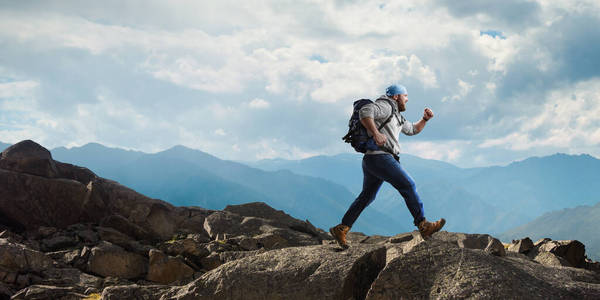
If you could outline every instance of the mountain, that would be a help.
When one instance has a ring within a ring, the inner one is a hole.
[[[164,151],[152,154],[105,147],[99,144],[88,144],[81,147],[68,148],[60,147],[52,150],[53,157],[57,160],[79,165],[84,165],[102,177],[111,178],[148,196],[165,200],[175,205],[195,205],[210,209],[221,209],[229,204],[263,201],[276,208],[285,210],[295,217],[307,219],[322,228],[327,228],[337,223],[354,197],[346,188],[333,182],[318,178],[295,174],[289,171],[264,171],[235,162],[223,160],[206,153],[181,146],[176,146]],[[366,213],[361,221],[357,222],[355,230],[371,233],[390,234],[399,232],[398,226],[387,226],[398,221],[376,211]]]
[[[557,154],[545,157],[534,157],[505,166],[499,166],[463,169],[444,162],[423,159],[403,153],[400,160],[403,166],[414,179],[425,207],[426,216],[433,218],[446,215],[448,230],[468,232],[484,232],[499,233],[528,222],[548,211],[581,205],[590,205],[596,203],[594,196],[600,192],[599,187],[592,183],[600,181],[600,160],[588,155],[575,155]],[[362,183],[361,154],[342,154],[333,156],[322,156],[299,160],[263,160],[249,164],[255,167],[267,170],[277,170],[286,169],[302,174],[325,178],[343,185],[356,195],[360,192]],[[370,208],[385,214],[406,220],[412,219],[401,198],[391,186],[385,183]]]
[[[564,209],[547,213],[524,225],[512,229],[502,234],[500,238],[507,241],[521,237],[528,236],[534,240],[545,238],[550,238],[559,240],[572,239],[576,239],[587,245],[587,252],[590,257],[596,260],[600,259],[600,235],[597,230],[600,228],[600,195],[596,194],[597,199],[599,199],[598,203],[592,206],[580,206],[573,208]]]
[[[530,220],[544,213],[560,209],[582,205],[593,205],[599,201],[597,196],[600,191],[596,183],[600,181],[600,160],[588,155],[576,155],[556,154],[551,156],[541,157],[534,157],[502,167],[479,168],[476,172],[459,180],[459,184],[471,193],[479,195],[490,204],[495,204],[502,208],[511,209],[516,213],[524,214]]]
[[[2,151],[10,146],[10,144],[8,144],[0,142],[0,151]]]

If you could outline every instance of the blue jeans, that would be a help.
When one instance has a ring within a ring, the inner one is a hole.
[[[374,200],[381,185],[385,181],[391,184],[401,195],[404,199],[407,206],[414,219],[414,224],[418,225],[421,221],[425,219],[423,205],[417,193],[415,184],[411,177],[405,172],[398,161],[390,154],[373,154],[371,155],[364,155],[362,163],[362,167],[364,176],[363,183],[363,190],[349,208],[342,219],[342,224],[351,227],[364,209]]]

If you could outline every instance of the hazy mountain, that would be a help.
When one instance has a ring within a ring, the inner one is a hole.
[[[0,152],[2,151],[12,145],[10,144],[8,144],[0,142]]]
[[[258,201],[263,201],[274,207],[285,211],[298,218],[307,219],[317,226],[326,228],[337,223],[345,211],[347,204],[353,200],[353,194],[342,186],[324,179],[295,174],[289,171],[264,171],[235,162],[222,160],[204,152],[179,146],[158,153],[152,154],[105,147],[99,144],[88,144],[82,147],[66,148],[62,147],[52,150],[53,157],[57,160],[88,167],[100,176],[115,180],[148,196],[165,200],[176,205],[195,205],[211,209],[223,209],[226,205]],[[367,233],[396,234],[398,226],[388,226],[399,222],[376,211],[368,212],[355,226],[355,230]]]
[[[463,178],[458,183],[468,191],[477,195],[481,195],[483,200],[528,216],[532,219],[546,212],[581,205],[592,205],[598,202],[598,193],[600,189],[597,184],[600,180],[600,160],[588,155],[576,155],[556,154],[551,156],[530,158],[502,167],[479,168],[477,172]]]
[[[586,253],[595,260],[600,260],[600,235],[597,230],[600,226],[600,196],[596,195],[599,202],[593,206],[580,206],[573,208],[564,209],[547,213],[527,224],[510,230],[501,235],[500,238],[507,241],[528,236],[534,240],[547,237],[557,240],[564,239],[576,239],[582,242],[586,245]]]

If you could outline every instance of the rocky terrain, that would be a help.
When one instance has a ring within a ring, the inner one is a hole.
[[[527,237],[506,246],[490,235],[440,232],[425,242],[415,231],[393,236],[368,236],[354,232],[349,235],[351,247],[343,252],[324,231],[305,221],[298,220],[261,202],[230,206],[221,211],[192,207],[175,207],[163,201],[146,197],[116,182],[99,177],[87,169],[53,160],[49,151],[32,141],[24,141],[5,149],[0,159],[0,299],[389,299],[412,298],[600,298],[600,264],[585,258],[585,245],[575,240],[556,241],[545,239],[534,242]]]

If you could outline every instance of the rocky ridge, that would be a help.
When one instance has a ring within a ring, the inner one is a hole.
[[[490,235],[439,232],[426,242],[415,231],[394,236],[368,236],[353,232],[349,235],[351,248],[342,252],[325,232],[306,221],[298,220],[261,202],[230,206],[221,211],[209,210],[198,207],[175,207],[163,201],[146,197],[113,181],[99,177],[87,169],[53,160],[49,151],[32,141],[23,141],[6,149],[0,158],[0,299],[81,299],[90,298],[113,299],[387,299],[410,298],[544,298],[553,297],[600,298],[600,265],[585,258],[585,246],[577,241],[553,241],[545,238],[534,243],[528,237],[506,246]]]

